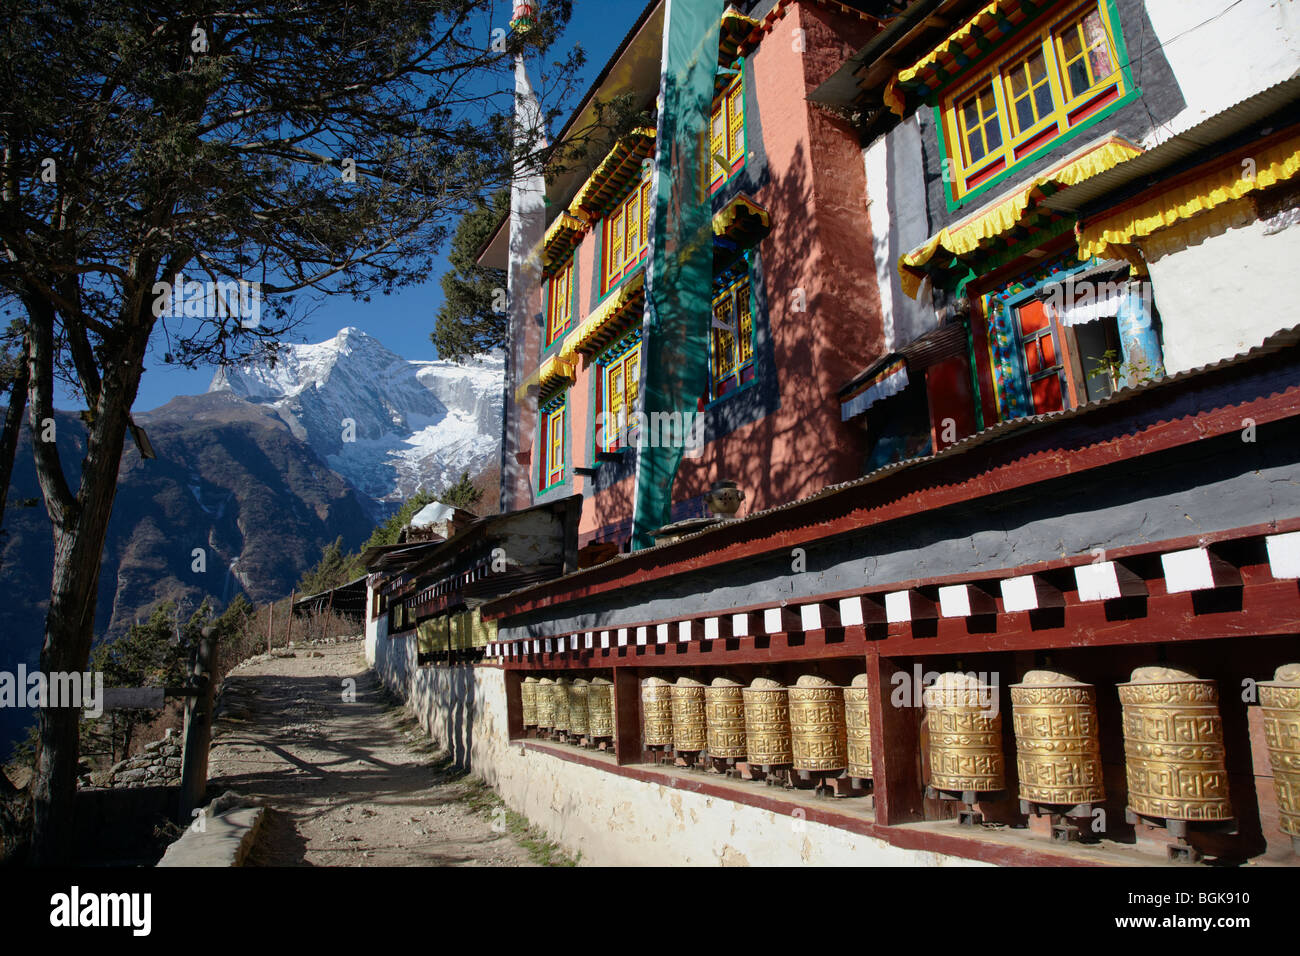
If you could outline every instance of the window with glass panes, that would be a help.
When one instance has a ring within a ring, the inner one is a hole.
[[[573,308],[572,267],[572,258],[548,282],[548,311],[547,338],[546,342],[548,346],[557,340],[567,329],[571,321]]]
[[[711,382],[710,399],[717,399],[753,378],[753,318],[749,277],[744,275],[728,282],[713,300],[713,316],[710,355]]]
[[[975,73],[941,101],[943,126],[954,170],[952,178],[953,198],[959,198],[1000,175],[1018,162],[1038,152],[1126,94],[1126,79],[1115,50],[1118,25],[1112,21],[1110,0],[1088,0],[1038,28],[1011,50]]]
[[[710,124],[709,158],[707,165],[710,188],[716,189],[744,165],[746,147],[744,119],[744,93],[743,75],[737,77],[715,101],[712,110]]]
[[[543,451],[540,475],[541,489],[546,489],[563,481],[565,474],[565,436],[566,400],[564,395],[547,403],[541,410],[541,446]]]
[[[640,180],[632,186],[621,202],[605,220],[603,229],[604,289],[608,290],[637,268],[648,252],[649,244],[649,223],[653,202],[648,164]]]
[[[619,434],[628,424],[631,415],[636,411],[639,394],[639,384],[641,349],[639,338],[629,338],[610,350],[600,363],[601,373],[603,428],[601,440],[602,450],[611,451],[620,448]]]

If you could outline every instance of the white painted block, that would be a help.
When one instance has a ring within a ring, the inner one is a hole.
[[[689,620],[678,622],[678,642],[688,642],[691,640],[692,626],[692,622]]]
[[[719,637],[719,619],[716,617],[710,617],[705,619],[704,630],[704,640],[717,640]]]
[[[656,626],[657,643],[662,644],[668,643],[669,639],[669,625],[666,623],[661,623]]]
[[[1037,585],[1033,575],[1027,575],[1005,579],[1001,583],[1001,589],[1004,605],[1004,609],[1008,612],[1035,610],[1039,608],[1039,598]]]
[[[732,616],[732,633],[733,637],[740,637],[749,636],[749,626],[748,628],[749,617],[748,613],[737,613]]]
[[[1272,576],[1279,580],[1300,578],[1300,531],[1282,534],[1266,536],[1266,545]]]
[[[601,634],[600,645],[602,649],[608,649],[611,645],[611,631],[602,631]]]
[[[842,627],[859,626],[864,624],[862,601],[859,596],[840,599],[839,605]]]
[[[579,634],[574,634],[570,636],[570,650],[577,650],[579,645]]]
[[[768,634],[779,633],[783,630],[781,620],[781,608],[769,608],[764,611],[764,631]]]
[[[637,627],[636,638],[637,645],[642,646],[646,645],[648,641],[648,628],[644,626]]]
[[[965,585],[940,586],[939,594],[941,615],[946,618],[969,617],[972,613],[969,587]]]
[[[584,639],[585,643],[585,649],[594,649],[594,632],[587,632]]]
[[[1239,571],[1206,548],[1195,548],[1162,554],[1161,559],[1168,593],[1178,593],[1210,589],[1240,583]]]
[[[617,632],[617,646],[624,647],[622,646],[627,646],[629,638],[629,628],[620,628]]]
[[[553,646],[552,639],[548,638],[544,640],[544,651],[548,654],[553,653]]]
[[[820,630],[822,626],[821,604],[802,605],[800,609],[802,626],[804,631]]]
[[[885,599],[886,607],[886,618],[889,623],[898,623],[909,622],[912,618],[911,597],[909,591],[888,592]]]

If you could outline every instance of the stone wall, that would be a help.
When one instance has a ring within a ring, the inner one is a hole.
[[[79,785],[84,789],[107,788],[140,788],[148,786],[161,786],[179,783],[182,761],[181,737],[169,728],[163,739],[146,744],[142,754],[119,762],[106,771],[91,773],[80,778]]]

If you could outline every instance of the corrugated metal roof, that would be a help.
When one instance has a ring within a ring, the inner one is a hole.
[[[1160,173],[1248,129],[1254,124],[1296,105],[1300,98],[1300,73],[1248,98],[1136,157],[1075,185],[1063,188],[1041,202],[1042,206],[1060,212],[1075,213],[1119,189],[1149,178],[1153,179]]]
[[[1300,324],[1271,334],[1259,346],[1220,361],[1118,390],[1107,398],[1066,410],[1005,421],[969,436],[935,454],[890,464],[857,479],[827,487],[807,497],[779,505],[638,551],[619,555],[606,562],[545,583],[528,587],[504,596],[500,600],[514,598],[548,586],[576,584],[583,575],[650,554],[681,548],[691,551],[689,546],[708,536],[743,525],[760,523],[771,516],[795,510],[837,495],[865,487],[897,473],[966,454],[975,449],[1018,433],[1072,420],[1104,409],[1134,401],[1144,396],[1208,374],[1241,365],[1263,356],[1295,348],[1300,344]]]

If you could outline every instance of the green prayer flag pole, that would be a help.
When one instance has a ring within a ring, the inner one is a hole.
[[[673,484],[687,443],[702,438],[697,421],[699,399],[707,390],[713,256],[710,195],[703,185],[709,125],[717,69],[720,26],[725,0],[666,0],[659,115],[656,143],[652,255],[647,278],[647,309],[643,324],[642,396],[644,417],[638,445],[634,502],[633,548],[640,549],[655,544],[651,532],[671,521]]]

